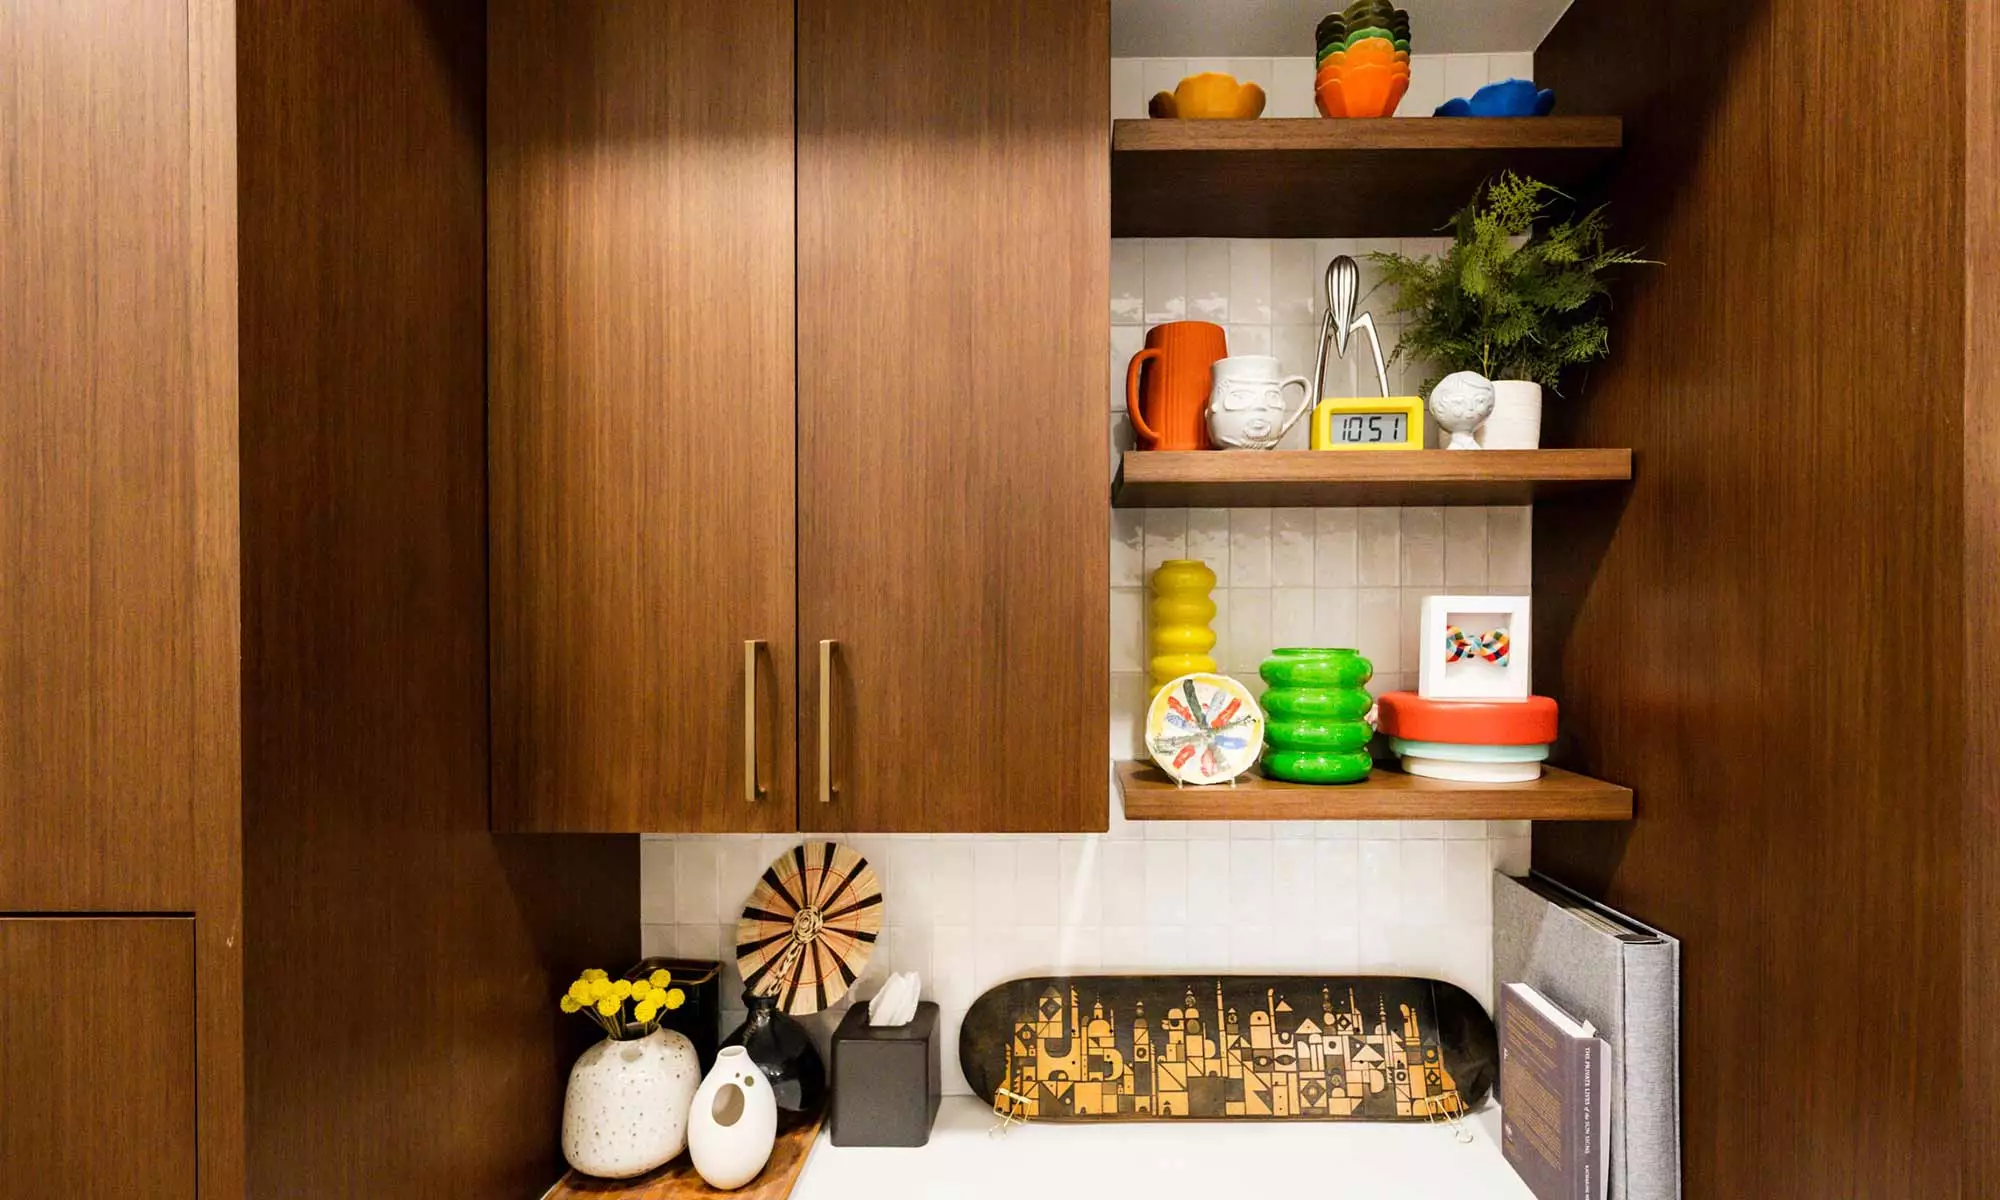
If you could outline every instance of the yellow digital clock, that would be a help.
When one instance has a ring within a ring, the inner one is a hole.
[[[1387,398],[1323,399],[1314,409],[1309,446],[1314,450],[1349,451],[1421,450],[1426,448],[1425,407],[1420,397],[1391,397]]]

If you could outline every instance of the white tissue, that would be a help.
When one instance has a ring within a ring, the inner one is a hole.
[[[914,1019],[920,996],[920,980],[916,971],[892,975],[869,1003],[869,1025],[875,1027],[906,1025]]]

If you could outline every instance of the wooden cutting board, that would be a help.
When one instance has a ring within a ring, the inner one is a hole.
[[[681,1200],[727,1196],[750,1200],[787,1200],[823,1125],[824,1112],[809,1119],[782,1120],[771,1158],[757,1180],[734,1192],[720,1192],[703,1183],[686,1152],[655,1172],[630,1180],[604,1180],[569,1172],[543,1199],[564,1200],[577,1197],[615,1197],[624,1200]]]

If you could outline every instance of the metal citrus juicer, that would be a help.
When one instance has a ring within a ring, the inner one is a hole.
[[[1355,258],[1341,254],[1330,262],[1325,275],[1326,305],[1320,333],[1314,379],[1316,403],[1311,428],[1311,448],[1317,450],[1424,448],[1423,405],[1418,397],[1391,397],[1383,349],[1371,313],[1356,313],[1360,296],[1360,270]],[[1337,358],[1346,359],[1351,335],[1357,331],[1366,332],[1378,380],[1380,399],[1347,399],[1327,396],[1326,378],[1330,346]],[[1361,417],[1362,439],[1336,435],[1335,419]],[[1400,428],[1402,436],[1383,437],[1384,429],[1392,433]]]

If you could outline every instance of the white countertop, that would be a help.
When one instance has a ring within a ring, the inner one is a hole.
[[[1135,1122],[1108,1124],[1028,1123],[996,1138],[987,1134],[996,1121],[990,1108],[969,1097],[946,1096],[928,1145],[919,1149],[838,1148],[822,1133],[792,1194],[794,1200],[1015,1200],[1038,1196],[1100,1200],[1202,1196],[1218,1200],[1259,1200],[1272,1196],[1392,1196],[1405,1200],[1534,1200],[1532,1195],[1501,1157],[1498,1108],[1490,1105],[1467,1123],[1474,1140],[1460,1144],[1444,1126],[1351,1122]]]

